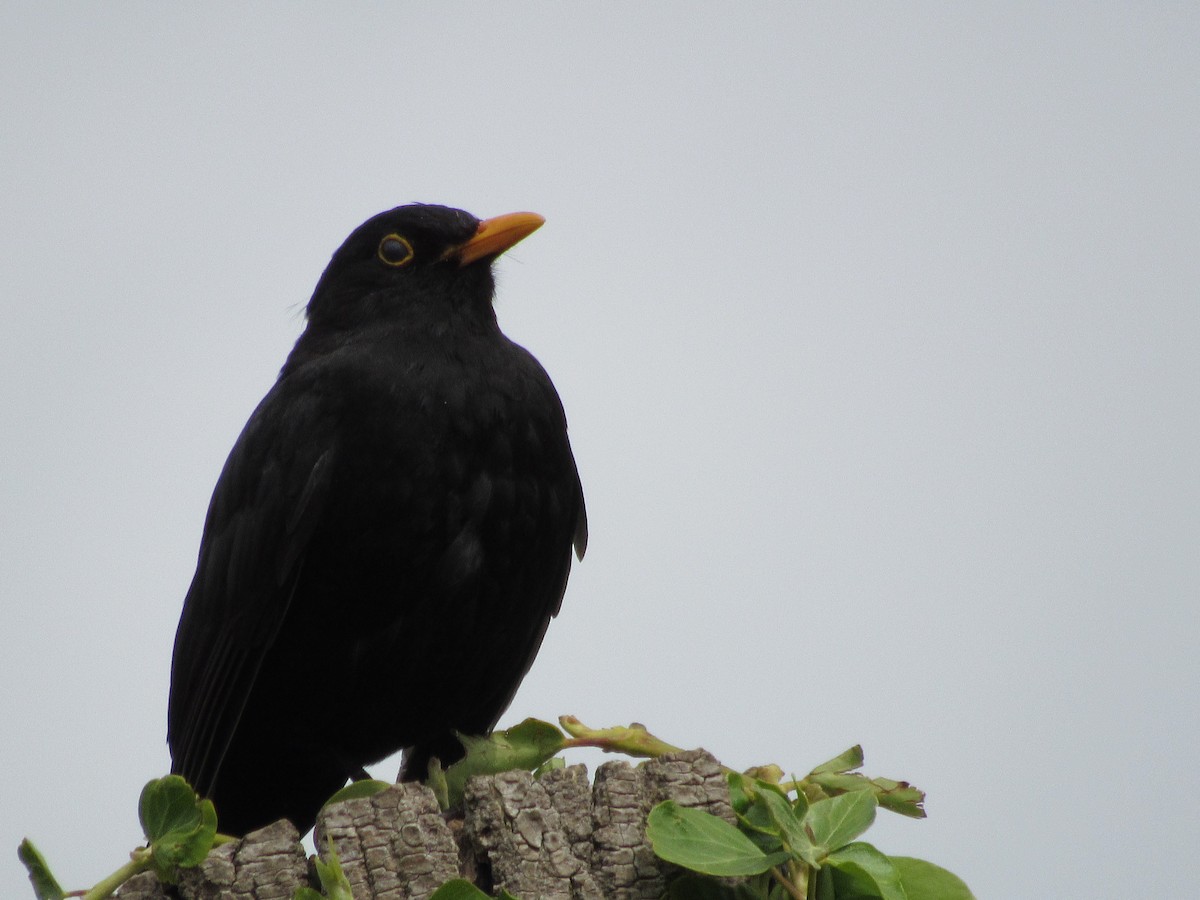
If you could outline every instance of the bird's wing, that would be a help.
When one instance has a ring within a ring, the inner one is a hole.
[[[586,551],[588,540],[588,528],[586,510],[581,485],[578,489],[579,507],[573,539],[573,546],[577,559],[582,560]]]
[[[522,606],[521,614],[509,617],[504,626],[514,631],[505,634],[502,643],[508,653],[523,647],[525,652],[512,660],[519,666],[508,680],[501,678],[479,694],[480,705],[490,710],[490,720],[482,727],[491,728],[510,703],[538,653],[550,621],[560,611],[572,566],[572,554],[581,561],[587,548],[588,532],[586,509],[578,468],[566,437],[566,421],[560,402],[548,376],[536,361],[529,357],[540,373],[545,407],[558,413],[542,423],[546,432],[536,440],[544,447],[558,446],[555,463],[549,469],[556,473],[549,485],[543,483],[526,491],[525,498],[536,510],[536,518],[543,522],[543,529],[526,552],[530,561],[520,595]]]
[[[196,572],[185,601],[175,643],[168,717],[168,740],[172,749],[173,770],[184,775],[203,796],[211,791],[225,753],[236,730],[263,659],[284,620],[304,562],[305,550],[328,499],[337,452],[334,423],[311,393],[287,391],[281,381],[256,409],[230,454],[215,489],[206,519]]]

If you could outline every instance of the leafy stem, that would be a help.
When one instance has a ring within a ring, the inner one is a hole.
[[[563,748],[582,747],[591,747],[636,757],[657,757],[668,753],[679,752],[683,749],[669,744],[654,736],[642,725],[635,723],[630,725],[599,729],[588,728],[575,716],[563,716],[558,719],[561,726],[572,738],[563,742]]]
[[[136,875],[149,869],[152,863],[152,854],[149,847],[144,847],[134,850],[131,854],[130,861],[86,891],[74,893],[69,896],[79,896],[84,900],[104,900],[112,895],[118,887]]]

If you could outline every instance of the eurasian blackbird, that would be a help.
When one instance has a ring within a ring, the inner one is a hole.
[[[403,777],[424,777],[431,756],[448,765],[463,753],[453,733],[486,734],[510,702],[561,603],[574,553],[582,558],[588,540],[584,502],[560,399],[541,364],[500,332],[493,308],[493,259],[543,224],[540,215],[516,213],[486,220],[444,206],[413,204],[379,214],[356,229],[333,255],[307,306],[307,323],[272,388],[250,418],[227,459],[208,509],[194,577],[184,603],[174,647],[168,720],[172,768],[215,804],[221,832],[241,834],[286,816],[304,833],[325,799],[369,765],[404,747]]]

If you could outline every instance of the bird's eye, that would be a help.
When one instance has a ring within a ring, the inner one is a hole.
[[[403,267],[412,261],[414,254],[413,248],[408,240],[395,233],[388,235],[381,240],[377,252],[379,259],[386,264],[393,267]]]

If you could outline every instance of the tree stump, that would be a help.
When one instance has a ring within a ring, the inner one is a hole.
[[[646,817],[656,803],[668,799],[734,821],[727,784],[718,762],[704,750],[667,754],[634,767],[623,761],[601,764],[592,785],[582,764],[552,771],[539,778],[517,771],[471,778],[466,787],[463,811],[442,814],[429,788],[413,783],[399,784],[369,798],[350,800],[329,806],[319,815],[314,838],[318,854],[325,859],[332,843],[357,900],[423,900],[449,879],[465,877],[489,894],[505,890],[523,900],[580,900],[657,898],[662,895],[675,868],[656,858],[645,836]],[[117,896],[130,900],[290,900],[297,886],[315,884],[294,828],[284,820],[213,851],[201,866],[184,872],[178,885],[162,886],[152,874],[143,874],[124,885]]]

